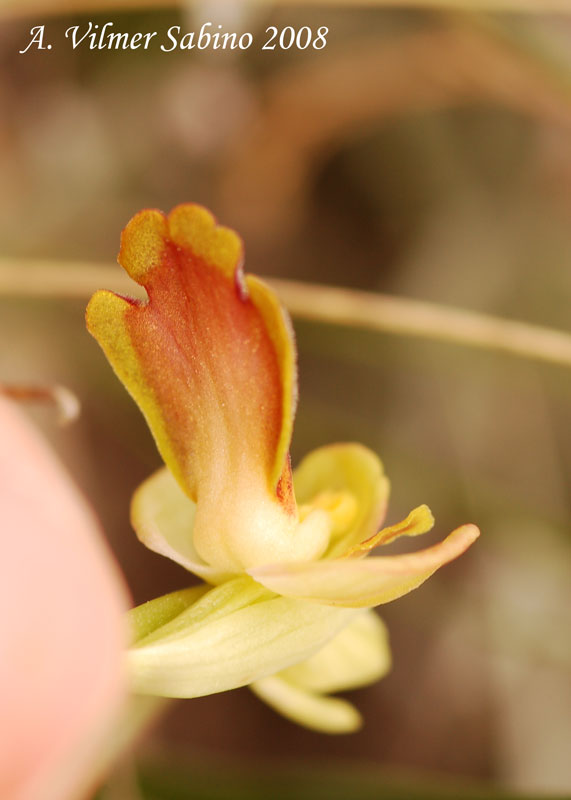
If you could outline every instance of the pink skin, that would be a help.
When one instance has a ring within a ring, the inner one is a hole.
[[[0,397],[0,601],[0,797],[15,800],[64,800],[83,796],[96,778],[93,766],[103,743],[108,741],[110,726],[121,705],[124,693],[123,658],[125,635],[122,620],[127,601],[121,579],[103,543],[97,523],[70,480],[34,429],[14,405]]]

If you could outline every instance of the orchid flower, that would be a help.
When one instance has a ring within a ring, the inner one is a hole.
[[[0,754],[0,797],[12,800],[65,800],[84,796],[99,776],[99,760],[122,710],[125,690],[124,667],[126,593],[120,575],[104,544],[97,523],[70,480],[38,434],[13,404],[0,396],[0,501],[3,554],[0,566],[0,601],[3,611],[0,620],[0,712],[2,735]]]
[[[243,243],[234,231],[217,225],[210,212],[199,206],[185,203],[166,216],[155,210],[142,210],[123,231],[119,262],[131,277],[147,291],[145,303],[99,290],[87,308],[87,325],[146,418],[166,467],[153,474],[133,495],[131,521],[140,540],[151,549],[170,558],[203,580],[200,585],[153,600],[131,612],[134,637],[129,654],[130,675],[134,691],[174,697],[194,697],[246,685],[284,715],[319,731],[342,732],[357,728],[361,719],[351,704],[327,694],[372,682],[388,671],[390,656],[384,625],[371,608],[395,599],[420,585],[438,568],[463,553],[480,533],[474,525],[461,526],[439,544],[412,554],[367,557],[371,550],[402,535],[413,536],[429,531],[434,521],[426,505],[414,509],[404,521],[380,530],[390,488],[378,457],[360,444],[338,444],[315,450],[292,472],[289,451],[297,394],[296,355],[290,320],[267,284],[243,272]]]

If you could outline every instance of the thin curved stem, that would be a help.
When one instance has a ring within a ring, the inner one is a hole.
[[[267,281],[276,291],[293,316],[314,321],[399,335],[453,343],[465,346],[504,352],[512,355],[571,367],[571,333],[424,301],[369,292],[271,278]],[[39,298],[67,298],[86,299],[97,289],[103,287],[128,295],[142,297],[145,292],[116,267],[85,262],[73,263],[62,266],[60,262],[0,259],[0,296]]]
[[[476,312],[413,299],[347,289],[277,280],[269,281],[294,316],[333,324],[379,331],[400,335],[449,342],[484,349],[500,351],[521,357],[550,362],[571,367],[571,333]]]

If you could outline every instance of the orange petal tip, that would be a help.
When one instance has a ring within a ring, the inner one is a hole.
[[[127,225],[122,233],[120,253],[118,258],[119,262],[127,272],[137,283],[142,284],[153,269],[160,265],[165,247],[165,242],[168,235],[168,225],[167,220],[163,213],[157,210],[144,210],[134,216]]]
[[[241,279],[241,270],[243,259],[243,241],[232,229],[217,225],[216,219],[208,210],[197,204],[181,204],[173,209],[168,217],[160,211],[152,209],[143,210],[133,217],[124,229],[121,240],[121,247],[118,260],[130,276],[139,284],[145,284],[154,269],[161,264],[169,241],[177,247],[185,249],[197,257],[217,267],[227,276],[237,275],[240,290],[244,293],[245,288]]]
[[[236,270],[241,270],[243,259],[243,242],[239,235],[231,229],[217,224],[215,217],[205,208],[196,204],[181,204],[173,209],[168,217],[168,229],[170,238],[176,245],[190,250],[197,256],[210,263],[214,264],[228,276],[232,276]]]

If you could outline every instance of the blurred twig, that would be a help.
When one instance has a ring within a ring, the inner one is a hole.
[[[0,258],[0,296],[67,298],[87,299],[98,288],[106,287],[118,292],[132,296],[145,297],[144,290],[133,282],[123,271],[105,264],[98,264],[90,262],[75,262],[62,265],[60,261],[38,260],[25,260]]]
[[[270,282],[294,316],[334,324],[387,332],[400,335],[451,342],[473,347],[502,351],[514,355],[571,366],[571,334],[560,331],[465,310],[447,307],[433,303],[360,291],[272,279]]]
[[[354,290],[268,278],[268,283],[274,288],[294,316],[326,323],[385,332],[399,335],[443,341],[474,347],[505,352],[515,356],[571,366],[571,333],[422,301]],[[62,266],[56,262],[26,262],[0,258],[0,296],[86,299],[97,289],[103,287],[128,295],[142,297],[144,291],[116,268],[89,263],[79,263]]]
[[[221,216],[232,218],[241,231],[272,239],[284,230],[284,220],[293,226],[302,217],[313,174],[339,143],[394,116],[427,112],[448,107],[484,104],[504,108],[571,132],[571,81],[567,72],[558,69],[512,25],[508,37],[503,26],[494,25],[480,15],[452,15],[447,23],[379,41],[378,37],[364,38],[341,51],[334,49],[312,59],[297,61],[269,79],[264,88],[266,101],[258,122],[243,139],[238,137],[227,156],[220,189]]]

